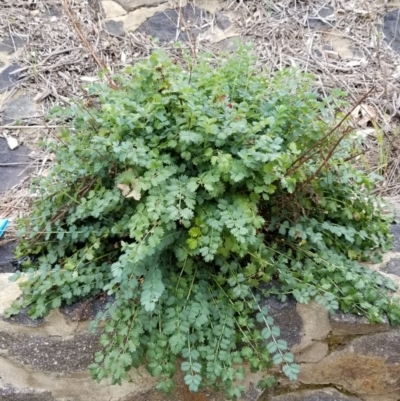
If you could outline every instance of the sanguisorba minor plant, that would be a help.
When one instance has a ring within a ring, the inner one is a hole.
[[[266,74],[255,67],[255,60],[248,49],[242,48],[233,56],[200,55],[197,61],[187,58],[185,66],[172,61],[163,51],[156,51],[147,59],[128,68],[115,78],[116,89],[100,83],[90,87],[91,106],[77,104],[60,113],[69,119],[71,126],[60,134],[59,142],[47,145],[56,155],[56,164],[47,177],[41,177],[33,187],[37,195],[32,214],[21,224],[19,254],[31,257],[24,269],[23,296],[7,313],[12,314],[27,306],[34,318],[45,315],[50,309],[106,293],[111,299],[108,309],[99,315],[90,328],[101,331],[102,351],[98,352],[90,369],[95,380],[111,377],[114,384],[128,377],[130,368],[145,365],[152,375],[160,377],[158,388],[167,392],[173,385],[172,376],[179,367],[191,392],[206,386],[223,387],[230,398],[240,396],[246,365],[252,369],[265,371],[274,364],[282,364],[282,371],[291,379],[295,379],[299,369],[266,308],[261,307],[261,299],[274,295],[284,301],[288,295],[305,304],[313,298],[333,312],[337,309],[365,314],[376,323],[388,316],[392,323],[400,322],[399,304],[389,296],[394,284],[360,265],[358,261],[371,259],[376,249],[386,250],[390,241],[389,224],[379,200],[370,194],[374,183],[364,172],[355,170],[349,162],[354,153],[354,141],[346,126],[337,124],[340,114],[336,105],[343,105],[341,93],[321,101],[313,90],[314,78],[292,69]]]

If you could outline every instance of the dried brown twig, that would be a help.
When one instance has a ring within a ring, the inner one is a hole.
[[[316,154],[321,152],[318,150],[311,154],[308,154],[320,145],[323,144],[325,140],[337,131],[345,121],[349,118],[351,114],[363,101],[367,99],[374,89],[372,88],[354,105],[350,109],[335,126],[330,129],[324,136],[317,141],[311,146],[301,155],[293,162],[293,166],[290,168],[286,174],[286,176],[293,174],[296,171],[306,162]],[[346,129],[344,134],[340,136],[338,141],[335,145],[330,151],[327,158],[324,161],[324,162],[313,176],[311,179],[313,179],[321,169],[327,162],[331,157],[339,144],[353,129]]]
[[[373,94],[362,102],[361,109],[374,108],[376,116],[371,121],[362,123],[362,119],[353,121],[356,130],[364,139],[359,153],[363,153],[362,168],[383,173],[384,180],[377,191],[383,195],[393,195],[400,194],[400,132],[398,128],[400,117],[400,68],[400,56],[384,40],[382,25],[384,15],[391,10],[390,3],[376,2],[365,0],[348,0],[344,2],[329,2],[322,0],[304,2],[288,0],[247,0],[245,6],[240,2],[237,11],[241,14],[238,22],[244,35],[253,41],[260,65],[263,69],[272,71],[295,65],[301,70],[315,74],[318,78],[314,88],[323,96],[328,96],[335,87],[345,91],[351,103],[355,102],[365,93],[375,87]],[[332,6],[332,13],[328,19],[322,17],[318,26],[311,26],[310,18],[318,19],[318,13],[322,8]],[[383,144],[379,139],[372,122],[376,123],[383,135]],[[226,7],[230,10],[237,6],[237,2],[229,0]],[[386,165],[382,166],[382,150],[385,154]]]
[[[80,38],[82,42],[88,50],[100,69],[105,71],[107,70],[106,66],[103,62],[99,56],[94,50],[92,46],[88,41],[82,31],[72,11],[68,0],[63,0],[63,6],[75,30]],[[116,88],[116,86],[108,72],[106,75],[109,84],[112,88]]]

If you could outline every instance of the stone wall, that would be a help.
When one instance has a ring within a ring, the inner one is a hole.
[[[0,244],[0,401],[159,401],[169,399],[176,401],[223,401],[223,395],[207,391],[197,394],[189,393],[179,377],[177,390],[168,398],[155,391],[155,381],[144,371],[132,371],[132,381],[121,386],[112,386],[106,381],[98,384],[91,380],[87,368],[98,346],[97,336],[87,333],[88,324],[98,308],[103,306],[101,299],[89,305],[82,304],[69,308],[54,311],[44,319],[32,321],[25,312],[9,320],[1,318],[3,311],[20,293],[17,285],[7,282],[13,267],[10,263],[12,243]],[[283,304],[271,299],[264,303],[270,310],[301,366],[298,382],[290,383],[282,376],[278,376],[278,384],[272,391],[263,392],[256,388],[257,375],[248,375],[244,401],[400,401],[400,330],[392,327],[388,324],[372,325],[364,318],[352,315],[340,314],[330,318],[323,308],[314,303],[305,305],[288,302]],[[173,7],[173,0],[105,0],[101,2],[105,17],[103,28],[112,38],[122,37],[129,31],[145,33],[157,38],[162,42],[176,37],[178,14]],[[201,14],[216,23],[193,31],[194,37],[211,42],[216,48],[231,50],[235,43],[229,40],[240,35],[234,21],[239,18],[233,11],[223,10],[222,2],[215,0],[196,0],[196,7],[185,7],[183,11],[186,20],[194,25]],[[28,172],[30,149],[20,146],[17,152],[11,152],[4,139],[0,137],[0,149],[3,165],[1,170],[0,193],[16,185]],[[6,101],[7,92],[17,83],[17,75],[12,74],[24,66],[10,63],[27,41],[12,34],[8,37],[2,37],[0,45],[0,92]],[[3,125],[19,120],[27,121],[43,114],[38,104],[24,92],[18,91],[8,99],[0,119]],[[372,267],[400,283],[400,226],[393,226],[396,236],[395,249],[385,256],[383,263]],[[321,30],[338,25],[342,18],[339,12],[336,20],[333,7],[324,6],[315,14],[303,18],[310,29]],[[400,52],[400,42],[397,27],[400,11],[396,9],[385,15],[381,25],[385,40],[395,51]],[[355,66],[363,64],[358,58],[352,61],[351,42],[334,32],[330,40],[332,47],[326,54],[348,60]],[[44,17],[52,24],[58,24],[60,12],[56,7]],[[33,19],[40,10],[32,10],[27,12]],[[346,71],[353,66],[346,64],[340,68]],[[45,91],[36,99],[42,99],[49,94]],[[185,40],[187,35],[182,31],[179,38]],[[187,1],[183,0],[175,3],[185,6]],[[245,36],[247,28],[239,32]]]
[[[99,347],[96,335],[88,333],[88,323],[106,301],[100,298],[89,304],[84,303],[53,311],[46,318],[32,321],[25,311],[10,319],[1,317],[6,307],[21,294],[18,285],[7,280],[11,274],[2,272],[0,276],[0,400],[13,401],[160,401],[169,399],[175,401],[224,401],[224,396],[210,391],[194,394],[189,393],[181,377],[177,377],[178,385],[176,390],[169,398],[155,391],[155,380],[144,371],[132,371],[132,382],[126,382],[121,386],[112,386],[105,380],[99,385],[91,379],[87,370],[94,354]],[[330,317],[325,309],[314,302],[307,305],[297,304],[293,301],[282,303],[274,299],[263,301],[279,326],[301,366],[298,381],[290,383],[279,372],[276,388],[264,393],[256,387],[259,375],[247,376],[246,389],[241,401],[398,401],[400,397],[400,329],[393,328],[388,323],[372,325],[363,317],[340,313]],[[396,235],[394,250],[385,256],[384,261],[379,265],[370,266],[400,283],[400,226],[394,226],[393,230]]]
[[[269,298],[265,303],[290,345],[297,361],[302,366],[297,382],[291,384],[283,377],[273,392],[260,394],[258,401],[400,401],[400,328],[392,327],[388,324],[370,324],[365,317],[341,313],[331,316],[320,306],[314,302],[307,305],[290,302],[283,304]],[[381,264],[368,266],[380,272],[400,285],[400,225],[393,225],[392,230],[395,237],[393,250],[384,256]]]
[[[98,346],[97,337],[88,333],[88,320],[80,321],[71,317],[66,310],[54,310],[46,318],[35,321],[31,320],[25,312],[11,319],[1,318],[0,323],[0,400],[15,401],[51,401],[55,400],[72,401],[91,401],[128,400],[130,395],[152,388],[153,380],[144,372],[136,375],[132,383],[125,383],[121,386],[111,386],[106,382],[98,384],[91,379],[87,369]],[[0,278],[0,314],[8,306],[12,299],[19,295],[19,289],[16,284],[8,282],[9,273],[1,273]]]

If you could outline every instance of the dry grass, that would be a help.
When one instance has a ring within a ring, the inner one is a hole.
[[[11,219],[2,243],[15,236],[15,222],[18,217],[26,216],[34,196],[28,190],[31,180],[46,173],[51,164],[51,157],[45,149],[37,147],[38,140],[43,139],[57,140],[59,126],[56,121],[48,120],[45,116],[53,106],[69,104],[78,98],[84,98],[86,94],[85,87],[98,78],[98,72],[106,68],[111,74],[123,67],[147,56],[154,46],[148,38],[132,34],[122,38],[111,36],[102,29],[103,17],[98,7],[86,2],[71,1],[65,4],[60,1],[38,1],[29,5],[27,1],[12,2],[0,0],[0,33],[4,37],[11,33],[28,41],[24,50],[16,56],[17,62],[22,66],[17,73],[19,81],[2,99],[3,104],[20,89],[29,94],[45,111],[41,117],[29,121],[29,129],[23,125],[0,127],[0,131],[17,138],[26,145],[35,150],[30,168],[30,176],[15,187],[2,194],[0,201],[0,217]]]
[[[348,93],[349,103],[356,103],[364,94],[373,89],[371,96],[364,102],[358,114],[354,113],[353,118],[356,130],[364,139],[362,147],[363,157],[360,161],[367,170],[381,174],[385,179],[376,191],[383,195],[390,196],[400,194],[400,136],[398,127],[400,115],[399,83],[400,71],[400,56],[390,48],[384,40],[382,29],[383,16],[388,12],[400,6],[400,2],[359,0],[346,1],[252,0],[240,2],[229,0],[226,9],[237,8],[241,13],[243,35],[250,35],[256,38],[256,49],[261,63],[266,70],[273,70],[295,65],[302,70],[315,74],[317,78],[316,88],[322,95],[327,96],[333,88],[340,88]],[[326,16],[324,29],[310,29],[309,17],[317,16],[319,12],[326,5],[332,6],[336,13]]]
[[[225,10],[236,15],[236,24],[242,36],[252,37],[261,67],[271,71],[294,65],[316,76],[316,89],[323,96],[328,96],[333,88],[341,88],[347,92],[350,104],[354,104],[372,89],[372,93],[353,114],[353,122],[358,132],[364,139],[360,149],[364,156],[359,161],[365,169],[379,173],[385,178],[377,190],[381,195],[389,196],[400,195],[400,136],[398,126],[400,115],[399,83],[400,71],[400,57],[384,42],[381,25],[383,16],[394,7],[390,1],[350,0],[343,1],[265,0],[227,0],[221,3]],[[110,76],[122,68],[148,56],[154,48],[160,46],[145,35],[129,33],[123,37],[112,36],[103,29],[104,17],[98,3],[94,0],[38,0],[33,3],[21,0],[14,2],[0,0],[0,32],[3,37],[11,33],[27,40],[27,46],[16,58],[22,67],[18,72],[19,82],[8,95],[21,88],[32,95],[35,100],[42,105],[45,112],[55,105],[64,105],[86,96],[85,85],[98,79],[99,70],[107,69],[111,75],[103,78],[111,83]],[[27,213],[32,198],[27,189],[30,180],[26,180],[20,185],[3,194],[0,203],[0,215],[14,220]],[[37,138],[42,137],[57,140],[57,122],[40,117],[28,123],[36,125],[35,135],[22,128],[1,127],[2,131],[16,136],[22,141],[34,148]],[[45,150],[41,150],[34,161],[33,178],[42,175],[51,162]],[[309,21],[327,4],[334,8],[335,14],[326,16],[319,29],[311,29]],[[186,47],[190,51],[213,48],[208,42],[192,43]],[[179,57],[179,51],[170,45],[162,45],[175,57]],[[13,235],[15,227],[11,223],[7,236]],[[205,16],[204,23],[209,25],[214,22]]]

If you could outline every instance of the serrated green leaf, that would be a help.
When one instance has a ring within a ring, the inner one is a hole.
[[[185,383],[189,386],[189,390],[193,392],[197,392],[199,388],[199,386],[201,382],[201,378],[200,376],[196,374],[197,375],[185,375],[184,379]]]
[[[162,276],[161,271],[157,268],[151,268],[146,276],[143,284],[143,288],[141,296],[141,303],[147,312],[153,311],[155,307],[157,302],[163,293],[165,289],[165,287],[162,281]]]

